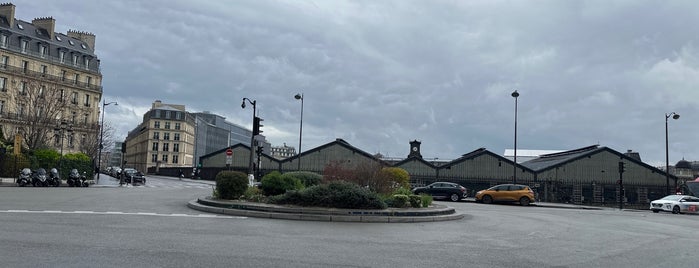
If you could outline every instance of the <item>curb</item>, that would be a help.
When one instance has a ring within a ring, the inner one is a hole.
[[[339,222],[395,223],[435,222],[464,219],[464,215],[456,212],[453,208],[447,207],[437,207],[418,211],[414,210],[388,209],[380,210],[364,210],[321,208],[287,207],[283,206],[277,206],[266,204],[258,204],[246,202],[222,201],[217,201],[205,198],[200,198],[188,202],[187,206],[192,209],[205,212],[228,215],[249,217],[292,220]]]

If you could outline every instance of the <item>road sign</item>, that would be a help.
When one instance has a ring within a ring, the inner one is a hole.
[[[226,150],[226,156],[232,156],[233,154],[232,148],[231,150],[230,148]]]

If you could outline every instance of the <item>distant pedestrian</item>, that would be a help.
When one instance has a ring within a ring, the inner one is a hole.
[[[184,174],[182,170],[180,168],[179,171],[179,178],[181,181],[184,176]]]

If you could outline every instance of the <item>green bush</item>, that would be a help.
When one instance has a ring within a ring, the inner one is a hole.
[[[275,171],[266,175],[262,178],[260,188],[266,195],[270,196],[283,194],[290,190],[296,190],[303,189],[303,185],[300,180],[292,176],[283,176],[280,172]]]
[[[392,192],[392,195],[400,194],[410,196],[408,195],[413,195],[412,191],[409,189],[404,187],[400,187],[396,189]]]
[[[259,202],[264,202],[266,199],[260,189],[256,187],[248,187],[246,191],[244,192],[243,197],[244,199],[248,201]]]
[[[430,195],[426,194],[422,193],[424,194],[420,194],[421,201],[422,205],[422,207],[428,207],[432,204],[433,200],[433,197]]]
[[[407,206],[408,204],[409,198],[407,195],[399,194],[395,194],[397,195],[393,195],[392,200],[393,198],[393,206],[397,208],[402,208]]]
[[[327,184],[322,184],[299,190],[288,191],[283,195],[275,196],[270,198],[270,202],[278,204],[288,204],[304,206],[332,207],[337,208],[370,209],[385,209],[386,205],[375,192],[372,192],[353,183],[342,181],[334,181]]]
[[[422,200],[420,196],[412,194],[408,196],[409,198],[409,202],[411,207],[416,208],[420,208]]]
[[[283,174],[283,176],[288,176],[293,177],[297,179],[306,187],[308,187],[320,184],[320,183],[322,179],[322,175],[313,172],[305,171],[294,171],[292,172],[288,172]]]
[[[241,172],[235,171],[222,171],[217,174],[215,178],[216,182],[216,191],[218,194],[218,198],[225,199],[238,199],[244,194],[248,187],[248,180],[247,175]]]

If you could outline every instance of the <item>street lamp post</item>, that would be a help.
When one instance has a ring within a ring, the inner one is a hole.
[[[100,129],[100,134],[98,158],[97,169],[97,180],[98,182],[100,178],[101,162],[101,158],[103,146],[103,134],[104,122],[105,106],[112,105],[110,104],[118,105],[118,103],[116,102],[111,102],[107,103],[104,99],[103,101],[102,106],[102,115]]]
[[[250,150],[249,159],[248,180],[249,178],[250,183],[252,183],[254,179],[253,168],[253,156],[254,146],[255,136],[251,134]],[[241,106],[242,109],[245,109],[246,104],[245,106],[246,101],[253,105],[253,121],[254,122],[256,114],[256,100],[251,100],[247,98],[243,98],[243,100]]]
[[[60,144],[60,153],[59,166],[59,170],[63,169],[62,168],[63,155],[64,139],[64,135],[66,131],[71,132],[72,132],[72,124],[68,124],[67,122],[62,120],[59,125],[53,130],[57,131],[60,131],[59,137],[61,141]]]
[[[301,111],[300,124],[299,137],[299,141],[298,154],[297,152],[298,160],[297,158],[298,164],[298,171],[300,171],[301,165],[301,160],[300,156],[301,150],[302,140],[302,136],[303,116],[303,108],[304,98],[302,93],[294,95],[296,96],[293,97],[298,100],[301,100]]]
[[[680,115],[674,112],[667,114],[666,112],[665,117],[665,135],[666,162],[666,194],[671,194],[669,190],[669,154],[668,127],[668,119],[671,117],[676,120],[679,119]]]
[[[517,177],[516,179],[517,173],[517,107],[519,94],[516,89],[515,91],[511,93],[511,96],[515,98],[515,107],[514,128],[514,145],[513,176],[513,184],[517,182]]]

